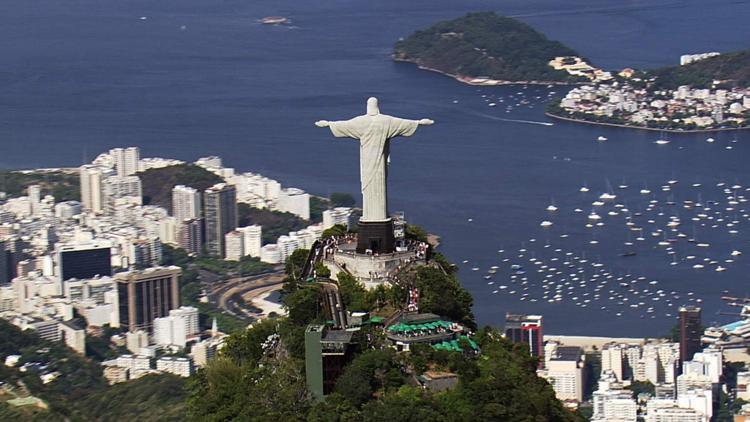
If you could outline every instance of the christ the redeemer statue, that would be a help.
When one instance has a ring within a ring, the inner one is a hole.
[[[360,229],[364,228],[366,233],[360,232],[360,237],[368,235],[366,225],[375,226],[385,223],[392,229],[392,224],[388,216],[387,203],[387,180],[390,139],[399,136],[410,136],[415,133],[418,125],[430,125],[434,123],[431,119],[412,120],[393,117],[388,115],[380,114],[377,98],[372,97],[367,100],[367,114],[344,121],[330,121],[322,120],[315,123],[319,127],[329,127],[335,137],[347,137],[359,140],[360,144],[360,166],[361,190],[363,198],[363,215],[360,221]],[[381,238],[382,245],[368,241],[368,249],[381,252],[392,247],[392,233],[391,240]]]

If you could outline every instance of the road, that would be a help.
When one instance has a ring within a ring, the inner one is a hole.
[[[210,302],[222,310],[238,318],[245,320],[255,320],[265,316],[250,305],[251,301],[262,294],[275,290],[281,289],[286,274],[281,270],[275,271],[248,277],[239,277],[228,279],[224,281],[215,281],[206,286],[206,290],[207,296]],[[200,279],[205,280],[202,274]]]

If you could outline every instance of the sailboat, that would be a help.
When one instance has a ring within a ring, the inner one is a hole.
[[[664,131],[662,131],[659,139],[657,139],[654,143],[658,145],[665,145],[670,143],[670,141],[666,139],[666,138],[664,135]]]

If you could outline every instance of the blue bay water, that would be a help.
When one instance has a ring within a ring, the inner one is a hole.
[[[139,145],[144,156],[163,156],[191,160],[214,153],[239,170],[256,171],[317,194],[358,190],[357,146],[312,126],[315,119],[344,119],[363,112],[367,96],[379,96],[384,113],[413,118],[431,117],[438,122],[393,145],[390,187],[391,209],[405,211],[408,219],[442,236],[444,254],[461,265],[460,278],[474,296],[479,323],[501,324],[506,311],[542,313],[549,333],[645,336],[663,334],[674,324],[674,310],[659,303],[652,314],[625,306],[618,317],[607,298],[585,307],[574,305],[573,294],[592,293],[593,286],[577,287],[559,303],[520,301],[510,288],[493,293],[501,284],[511,286],[509,263],[525,261],[530,298],[541,296],[541,276],[527,258],[549,259],[557,248],[601,262],[611,274],[640,275],[659,282],[646,288],[678,292],[680,303],[690,297],[703,299],[704,322],[723,321],[722,291],[745,296],[749,266],[741,256],[722,273],[692,269],[690,262],[669,266],[670,258],[652,244],[640,246],[636,258],[619,257],[628,234],[615,216],[593,234],[575,208],[590,212],[594,194],[625,182],[631,187],[617,194],[630,208],[644,210],[647,202],[637,191],[645,185],[656,193],[669,178],[681,181],[673,194],[680,200],[701,196],[727,202],[716,183],[750,184],[748,134],[716,134],[716,143],[705,143],[706,135],[673,135],[668,146],[653,145],[658,133],[577,125],[547,119],[541,103],[551,89],[537,87],[476,88],[388,59],[394,41],[434,22],[473,11],[490,10],[517,17],[570,46],[603,68],[656,67],[678,63],[680,54],[748,48],[750,3],[746,1],[488,1],[321,1],[143,1],[43,0],[35,2],[4,2],[0,24],[0,168],[75,166],[114,146]],[[699,254],[725,260],[732,249],[746,249],[750,222],[743,218],[734,237],[708,227],[697,229],[712,246]],[[272,14],[292,18],[292,27],[259,25],[256,20]],[[522,96],[529,105],[488,107],[485,95],[516,104]],[[490,286],[482,276],[492,264],[501,267]],[[677,212],[689,222],[692,212],[665,210],[659,221]],[[561,209],[551,217],[544,208],[552,201]],[[592,189],[586,198],[577,191],[584,182]],[[546,218],[556,223],[549,231],[538,226]],[[501,119],[554,123],[548,126]],[[595,143],[598,135],[609,137],[607,142]],[[660,209],[669,195],[659,195]],[[704,185],[691,191],[692,182]]]

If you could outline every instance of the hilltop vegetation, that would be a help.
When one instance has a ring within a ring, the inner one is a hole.
[[[492,12],[472,13],[456,19],[440,22],[427,29],[418,31],[406,38],[396,43],[394,54],[396,60],[408,61],[458,77],[488,77],[492,79],[507,81],[567,81],[571,79],[567,72],[555,70],[548,65],[549,61],[557,56],[578,56],[575,51],[556,41],[552,41],[526,24],[514,19],[497,15],[493,11]]]
[[[695,88],[711,88],[714,81],[722,81],[721,85],[728,87],[750,87],[750,49],[738,52],[728,53],[705,59],[682,66],[674,66],[648,71],[649,75],[657,77],[655,86],[660,89],[675,89],[682,85],[689,85]]]
[[[388,346],[380,328],[367,324],[354,334],[354,356],[336,382],[334,392],[318,403],[310,400],[305,383],[304,348],[304,330],[309,323],[326,323],[326,309],[322,307],[323,283],[299,281],[296,269],[302,266],[307,251],[295,251],[288,263],[283,301],[289,312],[288,317],[262,321],[245,331],[231,335],[220,355],[189,380],[188,417],[193,420],[210,421],[230,420],[347,421],[581,421],[580,417],[564,408],[547,382],[536,375],[537,360],[530,356],[526,345],[512,344],[492,328],[481,328],[473,337],[481,349],[481,355],[434,349],[427,345],[415,345],[410,353],[398,352]],[[352,277],[339,273],[338,288],[346,309],[367,311],[372,315],[386,315],[405,304],[407,293],[405,284],[417,285],[424,299],[422,311],[439,313],[474,327],[475,323],[471,310],[471,297],[455,278],[455,267],[445,264],[445,259],[436,254],[441,265],[403,275],[401,283],[368,291]],[[413,378],[427,370],[448,371],[458,374],[459,382],[455,388],[441,392],[433,392],[414,386]],[[317,281],[331,283],[335,281],[324,278]]]
[[[14,171],[0,170],[0,192],[4,192],[10,197],[17,197],[27,195],[27,187],[36,184],[41,186],[41,192],[42,196],[50,194],[55,197],[56,202],[61,202],[71,200],[80,200],[80,180],[78,175],[69,173],[59,172],[39,172],[29,173]]]
[[[184,379],[170,375],[148,376],[132,381],[109,387],[102,376],[102,369],[98,363],[75,353],[60,342],[55,343],[43,340],[29,332],[23,332],[5,320],[0,320],[0,361],[10,354],[21,354],[20,365],[29,362],[37,362],[47,366],[46,371],[60,373],[58,378],[45,385],[41,381],[35,368],[24,372],[0,364],[0,381],[5,382],[14,393],[2,396],[0,407],[0,417],[4,420],[67,420],[84,421],[107,420],[141,420],[145,421],[168,420],[185,420],[185,400]],[[27,407],[13,408],[3,401],[16,395],[25,397],[25,391],[43,400],[50,406],[47,410]]]
[[[223,181],[220,177],[203,168],[193,164],[180,164],[180,165],[151,169],[137,173],[141,180],[144,205],[155,205],[166,209],[171,212],[172,208],[172,190],[175,185],[184,185],[195,188],[201,192],[215,184]]]

